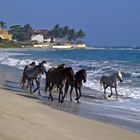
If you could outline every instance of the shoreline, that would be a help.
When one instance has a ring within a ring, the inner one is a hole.
[[[11,93],[18,92],[19,95],[27,97],[34,99],[37,99],[40,103],[50,107],[53,109],[62,111],[71,114],[96,121],[105,123],[113,125],[119,128],[125,128],[126,130],[138,133],[140,133],[140,131],[139,122],[131,121],[130,122],[129,118],[131,118],[131,114],[129,117],[128,115],[128,120],[124,120],[123,118],[120,119],[119,115],[124,115],[124,118],[127,117],[126,115],[130,111],[119,108],[121,109],[117,110],[119,109],[112,107],[114,108],[110,107],[115,104],[120,104],[117,102],[104,100],[102,97],[95,96],[91,97],[93,98],[93,103],[91,104],[87,103],[89,97],[85,95],[93,92],[98,95],[97,91],[95,91],[88,89],[84,88],[83,93],[85,94],[82,96],[85,96],[83,100],[81,97],[81,104],[77,104],[75,101],[70,103],[69,98],[68,96],[63,104],[59,104],[57,98],[59,97],[55,96],[53,97],[55,98],[54,102],[51,102],[47,100],[48,92],[47,95],[41,92],[42,94],[41,98],[40,96],[39,98],[37,93],[30,95],[29,93],[25,93],[25,91],[21,91],[19,86],[19,82],[21,77],[21,70],[13,68],[8,66],[2,65],[0,65],[0,87],[5,89],[8,90],[10,91],[8,92],[14,91]],[[137,119],[140,117],[138,115],[134,117]],[[116,114],[116,117],[113,115]],[[2,72],[5,71],[4,73]]]
[[[103,139],[106,140],[113,140],[111,139],[118,140],[124,139],[129,140],[138,140],[140,136],[140,134],[134,133],[124,129],[108,124],[79,117],[59,110],[53,109],[48,106],[42,104],[37,101],[39,100],[33,100],[29,98],[17,95],[15,94],[19,94],[18,92],[14,92],[6,90],[0,88],[0,107],[1,105],[0,112],[0,137],[4,140],[14,139],[15,140],[20,138],[22,140],[28,139],[33,140],[43,140],[49,138],[47,139],[59,140],[57,139],[66,140],[74,139],[79,140],[90,140],[94,138],[94,139],[99,140]]]
[[[100,89],[98,89],[98,77],[96,80],[96,71],[100,72],[95,69],[94,64],[88,63],[84,60],[82,65],[79,61],[84,58],[81,57],[77,59],[77,56],[73,53],[78,53],[79,55],[83,54],[88,51],[71,51],[70,56],[71,54],[70,61],[66,60],[70,58],[64,55],[68,53],[68,51],[55,51],[44,49],[35,49],[35,50],[27,48],[28,49],[5,49],[5,52],[1,50],[1,54],[0,75],[0,85],[4,86],[6,90],[17,92],[22,95],[34,99],[38,99],[37,101],[56,110],[67,112],[81,117],[113,125],[116,127],[123,128],[130,131],[135,132],[139,134],[140,132],[140,105],[139,103],[140,99],[135,99],[128,96],[125,96],[127,89],[123,88],[123,95],[119,94],[119,99],[117,102],[114,95],[111,99],[105,100],[103,97],[103,91]],[[82,91],[81,104],[77,104],[74,99],[75,99],[75,93],[73,93],[73,103],[69,102],[69,95],[65,101],[62,105],[58,103],[58,96],[56,95],[53,97],[55,98],[54,102],[50,102],[47,97],[49,93],[47,91],[47,96],[44,92],[44,79],[42,79],[41,90],[41,97],[38,96],[37,92],[30,96],[27,90],[21,91],[19,83],[22,75],[22,70],[26,63],[27,64],[31,62],[29,61],[36,60],[38,63],[44,59],[46,59],[48,63],[46,66],[47,69],[53,66],[57,66],[58,63],[68,63],[68,65],[72,66],[76,71],[81,68],[86,68],[88,71],[88,75],[95,76],[95,81],[92,86],[92,78],[88,77],[88,81],[85,86]],[[76,56],[76,60],[71,59]],[[107,65],[111,66],[109,61]],[[59,60],[55,58],[60,58],[60,62]],[[96,63],[100,66],[99,62]],[[20,55],[24,55],[21,58]],[[78,63],[75,61],[78,59]],[[103,67],[98,67],[101,69]],[[131,74],[131,72],[128,73]]]

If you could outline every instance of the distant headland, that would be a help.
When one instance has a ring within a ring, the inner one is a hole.
[[[60,49],[79,48],[85,48],[86,46],[83,40],[87,34],[81,29],[77,31],[75,29],[71,28],[67,25],[65,26],[61,26],[58,24],[55,25],[51,30],[45,29],[33,29],[33,28],[30,24],[20,25],[13,25],[8,29],[5,22],[4,21],[0,21],[0,48],[23,48],[23,47],[27,48],[31,47],[40,48],[49,48]]]

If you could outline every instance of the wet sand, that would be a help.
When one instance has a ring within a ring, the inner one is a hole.
[[[109,100],[104,100],[104,98],[96,91],[91,90],[86,88],[83,89],[83,97],[80,99],[81,103],[77,104],[74,99],[73,102],[69,102],[69,96],[68,96],[63,104],[58,103],[58,99],[57,101],[58,96],[54,96],[55,100],[52,102],[48,101],[47,97],[48,93],[44,95],[44,80],[42,80],[42,88],[41,86],[42,91],[41,92],[42,96],[40,98],[37,93],[31,95],[25,90],[26,91],[21,91],[20,89],[20,85],[19,84],[22,73],[22,71],[18,69],[12,68],[8,66],[2,65],[0,65],[0,87],[8,90],[10,91],[8,92],[15,91],[11,93],[17,93],[22,96],[25,97],[33,99],[37,99],[39,103],[43,104],[57,110],[63,111],[76,115],[86,118],[90,119],[115,125],[119,127],[129,129],[127,130],[139,133],[140,133],[140,113],[135,111],[133,112],[126,108],[125,109],[120,107],[121,102],[120,102],[113,100],[107,101]],[[89,104],[88,100],[92,101],[93,102]]]
[[[98,140],[99,139],[104,139],[108,140],[111,139],[118,140],[140,139],[139,128],[139,122],[133,122],[129,120],[127,121],[114,119],[111,115],[113,110],[113,108],[108,109],[108,102],[104,103],[104,101],[101,97],[93,96],[94,104],[92,105],[86,104],[86,102],[89,98],[85,96],[85,100],[81,99],[81,104],[78,104],[74,101],[73,103],[69,102],[69,98],[62,104],[58,103],[56,95],[54,102],[47,101],[47,96],[42,93],[42,97],[38,97],[38,94],[30,95],[26,92],[19,89],[19,83],[22,72],[20,70],[9,67],[8,66],[0,65],[0,110],[0,139],[5,140],[28,139],[35,139],[39,140],[50,139],[59,139],[63,140],[70,139],[82,140],[94,139]],[[116,112],[116,115],[123,113],[125,117],[126,110],[121,110],[121,112]],[[92,92],[88,89],[84,89],[84,93]],[[118,127],[128,128],[125,126],[130,126],[130,128],[128,127],[129,131]],[[110,125],[106,123],[115,124],[117,126]],[[136,120],[140,118],[138,117],[136,113]],[[131,130],[139,133],[134,133],[130,131]],[[106,116],[106,114],[110,115],[110,117]],[[134,129],[129,129],[133,126]],[[80,116],[85,117],[85,118],[78,117]],[[88,117],[90,119],[84,119]],[[100,123],[104,121],[105,123]],[[72,114],[65,113],[67,112]],[[105,103],[105,107],[103,104]]]
[[[140,136],[140,134],[135,133],[128,131],[124,129],[118,128],[112,125],[107,124],[98,122],[83,118],[54,109],[53,109],[48,106],[44,105],[34,98],[27,98],[27,96],[20,96],[21,93],[17,92],[15,92],[3,89],[0,89],[0,140],[26,140],[24,139],[32,140],[44,140],[48,139],[53,140],[75,140],[73,139],[80,140],[94,140],[92,139],[100,140],[104,139],[105,140],[139,140]]]

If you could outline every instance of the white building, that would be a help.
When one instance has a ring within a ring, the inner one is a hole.
[[[32,41],[37,41],[39,43],[43,43],[44,39],[44,36],[40,34],[36,35],[33,35],[31,38]]]

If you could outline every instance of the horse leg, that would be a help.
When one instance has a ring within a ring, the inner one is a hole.
[[[62,88],[64,87],[62,85],[59,89],[59,102],[63,102],[64,101]]]
[[[71,84],[70,96],[70,101],[72,101],[72,96],[73,86]]]
[[[108,86],[104,84],[103,83],[104,91],[104,96],[103,94],[104,98],[106,98],[106,90]]]
[[[65,90],[64,95],[62,99],[64,100],[64,99],[68,92],[69,86],[69,84],[66,84],[65,86]]]
[[[52,92],[51,94],[54,84],[50,85],[52,86],[49,85],[49,91],[50,93],[48,99],[52,99],[50,100],[53,101]]]
[[[39,80],[35,79],[37,86],[36,90],[35,88],[33,92],[36,92],[38,89],[38,93],[40,97],[40,83],[39,79],[37,79]],[[32,82],[33,82],[33,81],[32,80]],[[31,82],[31,84],[32,84],[32,83]]]
[[[77,101],[77,103],[79,103],[78,96],[78,92],[77,87],[75,87],[76,97],[75,101],[76,99]]]
[[[78,102],[81,96],[81,87],[77,88],[79,89],[79,93]]]
[[[32,80],[32,86],[34,86],[34,80]]]
[[[63,95],[67,95],[69,87],[69,84],[67,82],[65,85],[65,94]]]
[[[38,91],[39,97],[41,95],[40,92],[40,80],[38,80],[38,85],[37,83]]]
[[[37,88],[35,88],[33,92],[36,92],[38,88],[38,80],[36,79],[35,79],[37,87]],[[32,83],[31,82],[31,84],[32,84]]]
[[[118,98],[118,96],[117,87],[115,87],[116,97],[117,100]]]
[[[29,83],[30,89],[30,93],[32,93],[32,81],[33,80],[29,79]]]
[[[111,94],[107,96],[110,98],[113,94],[112,89],[110,86]]]
[[[46,93],[49,86],[49,83],[47,79],[46,79],[45,92]]]
[[[106,94],[106,87],[107,86],[103,85],[104,89],[104,96],[103,94],[104,98]]]
[[[23,76],[20,83],[21,88],[23,91],[24,85],[26,82],[26,78]]]
[[[21,78],[20,82],[20,86],[23,91],[24,85],[23,80]]]

